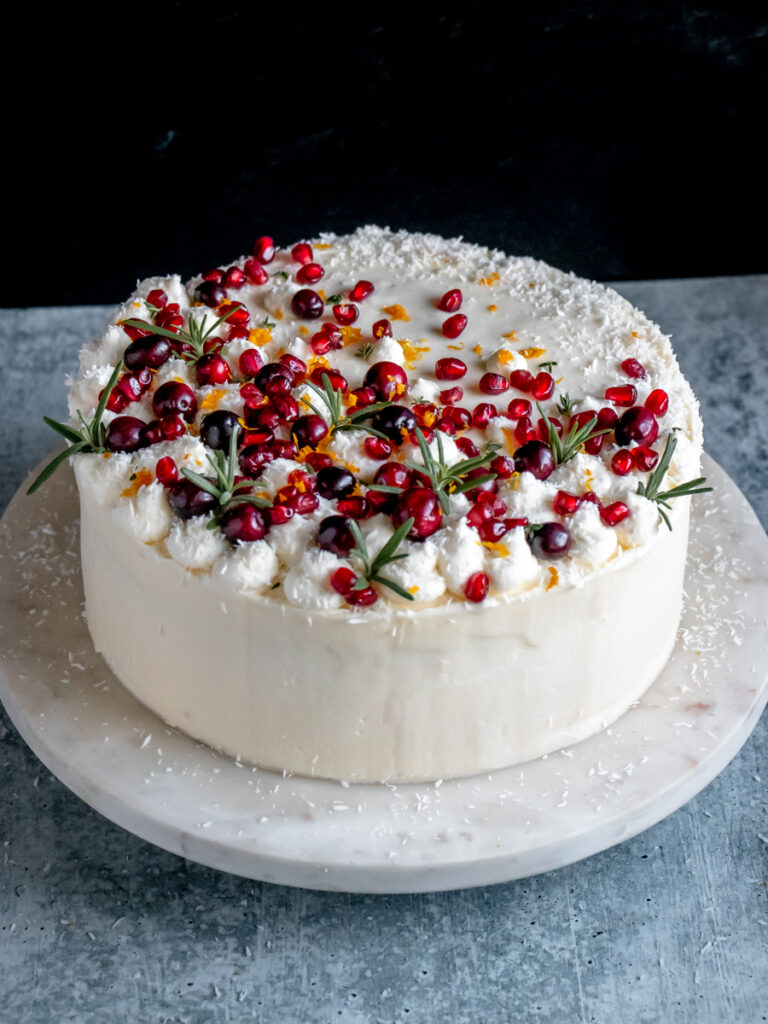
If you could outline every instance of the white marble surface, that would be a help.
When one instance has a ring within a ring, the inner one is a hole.
[[[507,881],[562,866],[618,843],[656,822],[696,794],[728,763],[749,735],[768,698],[768,682],[763,647],[768,611],[768,539],[742,495],[711,459],[704,468],[716,491],[695,501],[685,605],[678,645],[666,669],[641,702],[610,729],[568,750],[502,772],[432,785],[349,785],[279,775],[238,764],[171,729],[133,699],[94,652],[81,609],[76,500],[70,471],[60,474],[32,500],[19,493],[4,516],[0,538],[2,698],[16,727],[46,765],[79,796],[117,823],[151,842],[204,864],[255,879],[312,888],[371,893],[425,892]]]

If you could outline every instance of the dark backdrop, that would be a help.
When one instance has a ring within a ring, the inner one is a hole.
[[[364,221],[436,231],[535,256],[598,280],[736,274],[768,270],[765,245],[765,111],[768,106],[768,9],[765,4],[553,2],[381,5],[348,9],[295,5],[194,4],[182,1],[120,7],[111,21],[70,8],[43,19],[39,9],[17,12],[16,45],[34,64],[6,79],[6,260],[0,302],[7,306],[118,301],[140,276],[177,270],[187,274],[247,251],[256,235],[267,232],[286,244],[325,229],[345,231]]]

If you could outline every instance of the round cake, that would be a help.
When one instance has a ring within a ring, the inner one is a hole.
[[[637,701],[664,666],[674,646],[681,607],[690,496],[700,490],[701,427],[697,403],[666,338],[655,324],[614,291],[535,261],[436,236],[365,227],[346,237],[329,234],[282,250],[260,237],[253,254],[184,282],[176,275],[142,281],[99,339],[82,349],[80,374],[70,387],[70,425],[53,425],[69,439],[81,501],[81,542],[87,618],[94,643],[125,687],[166,722],[234,757],[272,769],[351,781],[433,780],[497,769],[573,744],[611,723]]]

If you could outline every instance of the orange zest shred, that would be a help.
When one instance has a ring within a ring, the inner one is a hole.
[[[200,403],[200,408],[204,410],[216,410],[220,401],[224,398],[227,393],[225,389],[214,389],[207,393]]]
[[[298,333],[303,336],[309,335],[310,331],[306,326],[302,324],[298,329]]]
[[[313,247],[318,250],[329,250],[333,248],[332,244],[326,243],[316,242]]]
[[[349,326],[341,326],[342,343],[344,348],[352,344],[362,342],[362,332],[361,328]]]
[[[531,359],[538,358],[546,353],[546,349],[537,347],[528,347],[523,349],[519,350],[520,354],[526,359]]]
[[[382,311],[388,316],[390,320],[410,322],[410,318],[403,306],[399,304],[395,304],[387,307],[382,307]]]
[[[147,486],[153,482],[154,477],[151,471],[146,468],[141,468],[136,472],[132,481],[121,493],[121,497],[127,498],[131,498],[135,496],[141,488]]]
[[[506,448],[509,454],[514,454],[517,447],[513,429],[509,428],[501,428],[504,435]]]
[[[501,336],[508,340],[517,341],[515,330],[512,330],[506,334]]]
[[[463,350],[464,346],[463,342],[459,343],[461,344],[455,345],[448,345],[446,346],[447,348],[452,350],[459,351]]]
[[[133,304],[133,307],[136,308],[140,308],[141,306],[141,302],[137,301],[136,300]]]
[[[632,337],[635,338],[639,337],[639,332],[635,331],[632,331],[631,334]]]
[[[507,365],[513,362],[515,357],[512,351],[505,349],[501,349],[497,354],[498,361],[503,365]]]
[[[593,474],[588,468],[585,472],[585,487],[587,491],[592,491]]]
[[[479,356],[482,355],[483,351],[481,344],[477,344],[473,349],[474,353]]]
[[[279,309],[277,309],[273,314],[276,320],[281,320],[284,316],[283,312]]]
[[[323,301],[324,302],[326,301],[326,297],[325,293],[323,289],[317,289],[317,294],[319,294]]]
[[[547,591],[558,585],[559,579],[558,571],[555,567],[551,566],[547,568],[550,576],[550,578],[546,587]]]
[[[490,286],[499,281],[500,277],[499,272],[493,272],[493,273],[485,277],[479,279],[478,284],[485,286]]]
[[[360,467],[350,462],[344,462],[344,466],[351,472],[355,474],[360,472]]]
[[[418,585],[412,585],[411,587],[407,588],[409,593],[413,595],[415,595],[419,590],[420,589]]]
[[[321,367],[325,369],[329,369],[329,362],[324,356],[314,356],[309,358],[308,369],[308,376],[311,376],[312,373],[316,368]]]
[[[509,554],[509,549],[503,544],[499,542],[482,541],[482,546],[502,557],[507,557]]]
[[[264,328],[251,328],[248,333],[248,341],[255,345],[260,347],[265,345],[272,340],[270,329]]]
[[[495,304],[492,304],[488,306],[488,311],[494,313],[492,312],[496,312],[498,308]]]
[[[402,349],[409,370],[415,370],[415,364],[421,360],[423,353],[430,351],[430,346],[417,346],[406,340],[402,340],[398,342]]]

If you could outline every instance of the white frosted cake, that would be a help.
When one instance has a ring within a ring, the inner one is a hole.
[[[147,279],[114,315],[103,337],[82,349],[80,375],[71,385],[68,435],[81,499],[81,538],[87,617],[94,644],[126,687],[169,724],[237,758],[266,767],[351,781],[438,779],[496,769],[570,745],[607,726],[638,699],[662,669],[674,646],[680,613],[691,493],[697,493],[702,440],[697,403],[660,328],[613,291],[537,262],[453,240],[368,227],[342,238],[331,234],[282,250],[259,238],[252,255],[183,283],[178,276]]]

